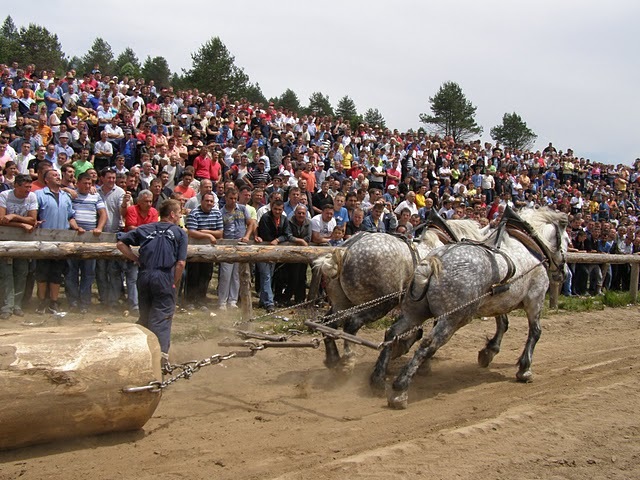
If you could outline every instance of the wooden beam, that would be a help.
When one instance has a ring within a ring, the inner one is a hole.
[[[240,263],[270,262],[287,263],[310,263],[318,257],[332,253],[333,249],[341,247],[315,246],[302,247],[281,244],[277,246],[255,244],[251,245],[239,245],[189,245],[188,250],[188,261],[197,262],[217,262]],[[35,241],[6,241],[0,243],[0,258],[54,259],[75,258],[84,258],[120,259],[124,258],[114,243],[43,242]]]

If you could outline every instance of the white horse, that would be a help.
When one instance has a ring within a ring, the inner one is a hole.
[[[441,219],[434,219],[440,228],[426,228],[419,241],[413,244],[401,238],[383,233],[360,233],[348,240],[342,249],[337,250],[331,255],[321,257],[314,262],[314,268],[320,268],[326,279],[326,290],[331,306],[329,314],[334,316],[335,320],[326,322],[329,327],[336,328],[343,325],[344,332],[355,335],[362,326],[380,319],[401,303],[401,292],[407,288],[418,263],[433,249],[457,238],[483,239],[488,234],[488,227],[482,228],[473,220],[454,220],[445,222]],[[325,363],[330,369],[340,365],[340,356],[334,339],[326,336],[324,340],[326,354]],[[345,341],[345,357],[342,365],[349,369],[354,365],[349,343]],[[367,308],[356,308],[363,304],[386,296],[391,296],[387,300]],[[355,312],[341,317],[340,312],[354,307]],[[406,353],[414,339],[403,353]],[[449,235],[442,230],[449,230]]]
[[[432,329],[422,340],[420,346],[393,383],[388,398],[389,405],[394,408],[406,408],[410,382],[422,364],[430,359],[441,346],[445,344],[457,330],[478,316],[496,316],[505,320],[508,312],[520,308],[524,309],[528,317],[529,331],[527,342],[518,363],[517,380],[525,382],[532,381],[531,365],[533,352],[540,335],[540,317],[549,280],[544,264],[548,263],[549,273],[560,276],[564,275],[565,255],[569,242],[566,228],[568,220],[566,214],[546,209],[522,211],[524,229],[529,225],[528,235],[514,229],[504,232],[499,248],[468,242],[445,245],[432,251],[419,265],[402,304],[402,317],[390,330],[387,339],[414,330],[429,318],[435,317],[437,321]],[[481,365],[488,366],[499,347],[500,334],[497,344],[488,343],[478,356]],[[372,379],[372,384],[378,384],[383,377],[389,355],[387,348],[379,358]],[[498,319],[498,331],[501,323]]]

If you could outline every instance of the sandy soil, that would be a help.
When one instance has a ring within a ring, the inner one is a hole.
[[[266,350],[249,359],[235,359],[202,370],[190,380],[178,382],[166,390],[156,412],[143,431],[86,438],[0,453],[0,479],[220,479],[399,479],[410,478],[461,479],[472,478],[505,479],[621,479],[640,478],[640,387],[637,380],[640,369],[640,318],[638,306],[576,315],[551,315],[543,320],[543,336],[536,349],[533,366],[536,381],[529,384],[515,383],[516,361],[527,337],[524,317],[511,317],[511,327],[504,340],[502,351],[487,370],[476,366],[476,355],[486,336],[493,333],[494,322],[478,320],[461,330],[436,356],[430,376],[416,377],[411,390],[409,408],[400,412],[388,409],[385,399],[370,395],[366,380],[376,358],[376,352],[357,346],[358,363],[351,377],[342,378],[322,367],[323,349]],[[233,323],[230,317],[182,314],[176,318],[173,360],[184,361],[230,350],[216,344],[223,335],[212,326]],[[61,320],[63,324],[96,321],[71,315]],[[383,332],[367,330],[362,335],[379,342]],[[399,359],[391,367],[396,372],[406,359]],[[12,319],[1,328],[20,325]],[[97,321],[117,321],[99,315]]]

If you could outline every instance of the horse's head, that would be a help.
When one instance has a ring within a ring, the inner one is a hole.
[[[566,214],[548,209],[542,208],[522,215],[532,226],[547,247],[549,258],[549,270],[552,280],[562,282],[566,274],[566,253],[570,243],[570,239],[566,231],[568,223],[568,218]]]

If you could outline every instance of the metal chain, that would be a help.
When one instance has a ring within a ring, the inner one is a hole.
[[[202,368],[207,366],[220,364],[224,361],[234,358],[245,358],[254,356],[256,352],[265,348],[265,345],[255,344],[247,345],[248,350],[230,352],[226,354],[215,354],[202,360],[198,361],[187,362],[182,364],[171,364],[163,367],[163,373],[171,374],[176,370],[182,370],[179,374],[161,381],[151,381],[147,386],[125,388],[121,389],[123,393],[133,393],[147,391],[154,393],[158,393],[180,379],[189,379]]]
[[[290,310],[300,308],[310,304],[314,304],[319,301],[323,300],[328,296],[325,294],[316,298],[309,300],[296,304],[278,309],[270,313],[266,313],[262,315],[256,316],[249,319],[249,322],[253,322],[265,318],[272,317]]]
[[[473,304],[493,294],[491,290],[482,295],[467,302],[457,307],[434,318],[434,324],[450,315],[464,309]],[[379,343],[378,350],[389,346],[395,342],[405,339],[415,334],[422,329],[422,324],[413,327],[407,331],[399,335],[397,335],[391,340]],[[510,279],[502,284],[500,285],[509,285],[521,279],[530,273],[539,266],[544,265],[545,261],[544,260],[535,264],[530,268],[522,273]]]
[[[320,325],[325,325],[333,322],[337,320],[341,320],[354,313],[357,313],[382,303],[386,302],[386,301],[395,297],[401,297],[406,292],[406,288],[401,290],[397,291],[355,306],[349,308],[344,310],[341,310],[332,314],[325,316],[322,321],[315,322]]]

